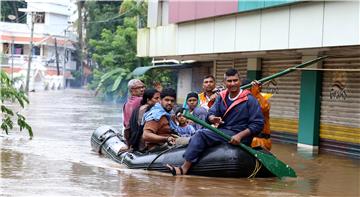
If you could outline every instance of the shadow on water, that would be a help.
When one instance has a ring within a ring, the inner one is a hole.
[[[14,131],[8,136],[4,135],[0,138],[1,160],[0,194],[4,196],[55,196],[187,196],[296,196],[359,196],[359,187],[360,167],[359,160],[328,154],[310,155],[296,149],[295,145],[283,144],[274,144],[273,151],[277,157],[290,165],[296,170],[298,177],[280,180],[276,178],[258,179],[231,179],[188,176],[182,177],[172,177],[170,174],[140,170],[130,170],[121,165],[99,155],[91,150],[90,139],[92,132],[98,127],[105,124],[121,128],[121,106],[113,103],[103,103],[93,97],[91,93],[84,90],[68,90],[30,93],[31,104],[23,111],[33,128],[35,136],[33,140],[28,140],[27,133]]]

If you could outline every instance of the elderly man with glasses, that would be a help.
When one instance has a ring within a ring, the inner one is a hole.
[[[127,100],[123,106],[123,118],[124,132],[124,136],[126,140],[128,144],[129,136],[130,129],[129,125],[129,121],[132,114],[135,109],[140,106],[140,103],[145,90],[145,86],[143,82],[141,80],[137,79],[133,79],[128,82],[128,90],[129,88],[130,96]]]

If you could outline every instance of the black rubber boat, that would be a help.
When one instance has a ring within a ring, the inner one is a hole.
[[[91,139],[91,143],[92,149],[100,154],[102,154],[121,164],[125,164],[129,169],[143,169],[167,172],[169,171],[165,164],[181,165],[184,161],[182,156],[186,148],[187,147],[175,147],[159,152],[146,153],[134,152],[124,152],[120,150],[126,146],[120,132],[111,126],[101,126],[93,132]],[[260,164],[254,157],[238,147],[226,144],[223,144],[210,148],[203,154],[198,163],[194,164],[187,174],[194,175],[214,177],[273,177],[275,176]]]

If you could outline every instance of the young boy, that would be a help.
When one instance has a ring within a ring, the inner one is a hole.
[[[195,134],[195,130],[193,126],[189,124],[188,125],[187,119],[183,116],[182,112],[183,108],[181,108],[177,110],[175,114],[176,115],[176,119],[178,123],[177,133],[182,137],[190,137]]]

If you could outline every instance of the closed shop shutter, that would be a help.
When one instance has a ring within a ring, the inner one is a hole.
[[[223,83],[224,75],[227,69],[235,67],[234,66],[234,62],[231,58],[231,60],[216,60],[215,64],[215,76],[217,85],[223,85]]]
[[[215,73],[216,83],[219,85],[223,85],[224,73],[225,75],[226,70],[230,68],[234,68],[237,69],[240,75],[240,79],[244,79],[246,76],[247,62],[247,58],[238,58],[240,59],[228,60],[216,60],[215,65]]]
[[[360,72],[336,71],[325,70],[323,73],[321,100],[320,131],[320,138],[323,139],[333,140],[341,142],[360,144]],[[349,56],[347,57],[330,57],[326,59],[323,64],[324,69],[360,69],[360,56]]]
[[[237,69],[240,75],[241,80],[246,78],[247,76],[247,58],[243,58],[239,59],[235,59],[234,62],[234,68]]]
[[[272,131],[292,133],[297,133],[298,129],[299,104],[300,100],[300,92],[301,76],[301,72],[295,71],[264,84],[263,87],[262,92],[267,93],[272,93],[273,95],[269,100],[271,104],[270,115],[270,122]],[[301,57],[284,57],[280,58],[262,58],[262,78],[269,76],[285,69],[302,63]]]
[[[211,71],[210,71],[213,65],[213,62],[201,62],[197,64],[192,68],[192,86],[191,90],[197,92],[201,92],[202,90],[203,78],[211,73]]]

